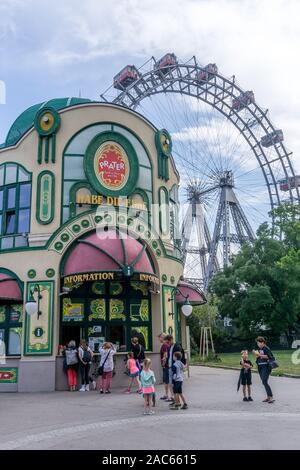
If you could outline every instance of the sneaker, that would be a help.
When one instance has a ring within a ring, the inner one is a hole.
[[[174,403],[174,399],[172,398],[167,398],[165,401],[167,402]]]
[[[85,387],[85,391],[90,391],[89,385],[86,385]]]
[[[144,411],[143,414],[144,415],[149,415],[149,412],[148,411]]]
[[[182,410],[188,409],[188,407],[187,403],[184,403],[181,407]]]
[[[127,389],[123,392],[126,394],[130,394],[132,392],[128,389]]]
[[[272,399],[268,399],[270,400],[267,402],[271,404],[275,402],[275,399],[271,398]]]
[[[96,381],[94,380],[93,379],[92,384],[93,390],[96,390]]]
[[[137,390],[138,395],[139,394],[142,394],[143,393],[142,389],[141,389]]]
[[[251,396],[249,396],[248,399],[248,401],[252,402],[253,400]]]
[[[244,397],[243,400],[244,402],[248,402],[248,398],[246,397]]]
[[[165,395],[161,397],[160,396],[160,400],[168,400],[168,396]]]
[[[151,415],[155,414],[155,411],[154,410],[150,410],[149,413]]]
[[[100,392],[98,393],[103,394],[104,393],[103,389],[100,389]]]
[[[105,393],[106,394],[111,394],[111,391],[110,390],[106,390]]]
[[[180,406],[181,405],[170,405],[169,408],[171,410],[179,410]]]
[[[81,392],[85,392],[86,390],[85,386],[83,385],[82,385],[79,391]]]

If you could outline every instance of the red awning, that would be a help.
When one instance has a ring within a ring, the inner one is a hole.
[[[79,273],[84,273],[102,271],[121,270],[127,266],[131,267],[133,271],[142,273],[155,274],[151,262],[144,245],[139,241],[128,235],[123,239],[121,234],[113,230],[102,233],[100,238],[94,233],[85,238],[77,240],[77,244],[71,253],[65,264],[63,276],[73,275]]]
[[[23,300],[22,295],[22,293],[16,280],[10,276],[6,274],[2,273],[0,273],[0,299],[21,301]]]
[[[206,303],[206,299],[202,291],[197,287],[196,286],[183,281],[180,281],[178,285],[179,286],[177,286],[181,293],[178,292],[176,296],[176,302],[180,304],[183,304],[186,300],[187,295],[188,297],[188,301],[193,305],[200,305]]]

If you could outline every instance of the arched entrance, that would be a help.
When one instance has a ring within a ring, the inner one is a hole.
[[[103,341],[112,341],[120,352],[130,349],[131,338],[136,335],[147,350],[152,350],[152,325],[151,296],[159,282],[148,248],[144,242],[117,230],[113,229],[101,233],[91,232],[85,237],[78,238],[64,258],[61,266],[62,286],[61,307],[60,340],[61,344],[65,344],[73,338],[78,343],[81,338],[85,338],[96,353]]]

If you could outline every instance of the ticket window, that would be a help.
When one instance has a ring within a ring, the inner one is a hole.
[[[62,341],[61,339],[62,344],[67,346],[70,341],[73,340],[75,341],[77,347],[79,346],[81,339],[83,339],[85,335],[84,334],[84,329],[79,325],[64,325],[62,328]]]

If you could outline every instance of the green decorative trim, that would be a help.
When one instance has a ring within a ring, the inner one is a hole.
[[[64,241],[64,243],[69,241],[70,237],[70,235],[68,233],[64,232],[61,236],[60,238],[63,243]]]
[[[162,254],[160,249],[156,250],[156,254],[159,258],[161,255]]]
[[[52,268],[50,268],[46,270],[46,276],[49,278],[51,278],[55,276],[55,270]]]
[[[165,282],[167,281],[167,276],[168,275],[164,274],[162,276],[162,281]]]
[[[64,245],[62,245],[64,244],[60,242],[56,242],[54,246],[57,251],[61,251],[62,250]]]
[[[153,241],[152,242],[152,246],[155,250],[157,248],[158,244],[156,240],[155,240]]]
[[[121,196],[130,194],[135,186],[139,175],[139,167],[137,154],[133,146],[123,135],[116,132],[106,131],[94,137],[87,148],[84,160],[84,168],[87,178],[96,191],[103,195],[110,196]],[[113,141],[120,145],[123,148],[127,155],[129,163],[129,175],[128,180],[124,187],[116,191],[104,187],[97,178],[94,171],[94,158],[96,152],[102,143],[107,141]]]
[[[49,163],[49,158],[50,148],[51,146],[51,162],[55,164],[56,158],[56,134],[60,126],[61,120],[60,116],[54,108],[50,107],[41,108],[36,114],[34,121],[34,126],[39,135],[38,150],[38,154],[37,158],[38,164],[41,164],[43,159],[43,146],[45,149],[45,153],[44,157],[45,163]],[[51,127],[47,130],[42,128],[40,124],[41,117],[46,113],[50,114],[53,118],[53,123]]]
[[[47,326],[43,321],[43,333],[42,337],[47,339],[46,343],[42,342],[31,343],[30,341],[31,335],[35,336],[34,332],[37,328],[41,328],[40,321],[37,320],[37,316],[32,316],[26,315],[25,320],[25,330],[24,351],[24,355],[52,355],[53,343],[53,330],[54,298],[54,281],[35,281],[27,283],[26,296],[27,302],[31,296],[31,290],[37,283],[40,287],[42,297],[44,291],[48,291],[49,297],[48,312],[42,311],[42,315],[47,316]]]
[[[7,383],[13,384],[17,384],[18,382],[18,368],[16,367],[4,367],[0,366],[0,384]]]
[[[175,277],[172,275],[170,278],[171,283],[174,284],[175,282]]]
[[[169,198],[169,194],[167,190],[164,186],[161,186],[158,191],[159,201],[159,207],[160,205],[159,214],[159,221],[160,231],[164,236],[168,236],[170,233],[170,211]],[[165,214],[167,227],[166,231],[163,230],[162,223],[162,211],[161,204],[162,206],[161,197],[161,193],[164,192],[166,197],[166,205],[168,208],[168,214]]]
[[[166,129],[163,129],[156,132],[155,137],[155,143],[157,151],[157,159],[158,173],[158,177],[166,181],[170,180],[169,179],[169,170],[168,165],[172,150],[172,140],[170,135]],[[169,141],[169,146],[163,146],[161,142],[162,136]]]
[[[81,228],[79,224],[74,224],[72,227],[72,231],[75,233],[79,233],[81,230]]]
[[[84,219],[81,223],[81,226],[84,228],[86,228],[90,226],[90,221],[88,219]]]
[[[28,277],[31,279],[35,278],[37,274],[36,271],[37,270],[31,269],[27,272]]]
[[[54,218],[55,198],[55,175],[50,171],[46,170],[41,172],[38,176],[37,181],[37,189],[36,212],[36,218],[39,223],[43,225],[48,224],[52,222]],[[49,176],[50,183],[48,179],[49,188],[42,188],[43,181],[46,176]],[[42,217],[45,216],[45,218]]]

